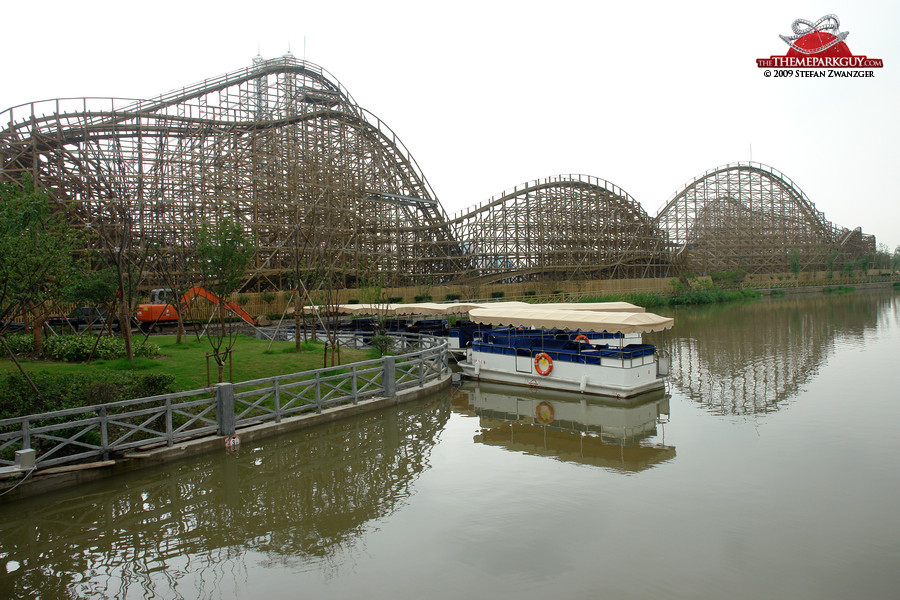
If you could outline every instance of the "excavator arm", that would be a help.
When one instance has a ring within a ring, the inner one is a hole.
[[[197,297],[202,297],[218,305],[222,306],[253,326],[258,326],[258,322],[252,316],[239,306],[231,302],[220,297],[214,293],[200,286],[194,286],[187,291],[181,298],[179,302],[179,310],[184,311],[190,303]]]

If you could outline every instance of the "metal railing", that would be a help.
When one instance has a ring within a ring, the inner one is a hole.
[[[236,383],[221,383],[209,388],[83,407],[0,420],[0,468],[15,469],[17,451],[35,449],[35,468],[80,462],[93,459],[106,460],[113,455],[121,455],[130,450],[169,446],[185,440],[211,435],[233,435],[237,428],[268,422],[280,422],[284,418],[334,407],[377,397],[395,397],[398,391],[426,384],[449,373],[449,345],[446,339],[414,334],[405,334],[394,337],[394,355],[356,363]]]

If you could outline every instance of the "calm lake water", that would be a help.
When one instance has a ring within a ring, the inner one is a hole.
[[[668,394],[645,397],[626,405],[610,405],[580,397],[521,389],[470,385],[418,403],[244,447],[236,455],[221,453],[0,507],[0,598],[466,598],[896,598],[900,592],[900,293],[855,294],[838,297],[786,298],[676,312],[676,329],[654,339],[673,353],[673,376]]]

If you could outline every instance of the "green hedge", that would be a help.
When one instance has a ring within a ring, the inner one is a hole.
[[[4,398],[0,406],[0,419],[12,418],[30,414],[35,414],[96,404],[101,404],[174,392],[174,376],[160,373],[142,374],[129,372],[77,373],[59,373],[36,372],[29,375],[40,392],[39,398],[26,379],[19,372],[0,377],[0,397]]]
[[[125,357],[125,343],[122,338],[107,336],[102,336],[98,339],[92,336],[61,335],[44,338],[43,343],[42,358],[68,362],[79,362],[86,361],[90,356],[96,342],[97,346],[93,355],[93,359],[114,360]],[[12,351],[18,355],[25,355],[34,354],[33,338],[29,335],[21,334],[7,336],[6,341]],[[153,357],[160,355],[160,348],[156,344],[148,343],[134,344],[134,357]]]
[[[730,270],[718,271],[710,273],[710,277],[713,282],[719,284],[737,284],[741,283],[746,279],[747,271],[744,269],[732,269]]]
[[[664,296],[659,294],[647,293],[613,294],[601,296],[588,296],[581,298],[581,302],[593,302],[626,301],[647,308],[655,307],[697,304],[706,304],[760,298],[761,292],[751,289],[727,291],[713,285],[707,285],[698,289],[694,289],[671,296]]]

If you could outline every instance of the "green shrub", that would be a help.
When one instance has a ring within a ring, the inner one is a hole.
[[[25,334],[18,333],[16,334],[5,336],[5,341],[14,354],[19,355],[26,354],[30,354],[34,352],[33,340],[33,336]]]
[[[49,337],[44,339],[42,357],[67,362],[78,362],[87,360],[90,356],[96,342],[93,359],[114,360],[126,356],[125,343],[122,338],[107,336],[102,336],[98,339],[92,336],[61,335]],[[156,344],[148,343],[134,345],[133,350],[135,357],[151,357],[159,355],[160,349]]]
[[[432,300],[432,296],[428,295],[418,295],[413,298],[415,298],[415,302],[429,302]]]
[[[495,291],[491,293],[491,298],[497,299],[498,298],[502,298],[505,296],[505,292],[501,291]]]
[[[174,387],[174,376],[163,374],[108,373],[93,373],[89,374],[37,372],[31,375],[31,379],[40,392],[37,396],[31,386],[21,374],[10,374],[0,379],[0,396],[5,399],[0,405],[0,419],[12,418],[110,403],[131,399],[155,396],[172,392]],[[101,442],[100,432],[96,428],[86,432],[81,425],[54,430],[54,436],[62,439],[77,436],[80,442],[98,446]],[[96,417],[96,412],[91,411],[82,415],[72,414],[62,417],[42,418],[39,422],[40,426],[58,425],[82,418]],[[124,422],[138,427],[144,424],[145,417],[118,417],[122,421],[109,424],[111,435],[124,432]],[[34,436],[30,445],[40,453],[46,452],[57,444],[52,440]],[[81,450],[78,446],[70,445],[56,448],[56,456],[65,456]],[[5,459],[11,459],[13,447],[1,451]],[[153,434],[138,432],[132,440],[145,438]],[[185,418],[180,415],[175,415],[176,426]]]
[[[445,300],[449,301],[453,301],[461,299],[462,295],[458,293],[450,293],[445,295]]]
[[[125,339],[108,336],[101,336],[99,340],[93,336],[87,335],[58,335],[45,338],[43,351],[40,357],[67,362],[77,362],[87,360],[96,342],[97,347],[94,351],[94,359],[113,360],[125,357]],[[34,354],[34,339],[31,335],[19,334],[6,336],[6,343],[16,355]],[[148,343],[134,345],[134,356],[148,358],[159,355],[159,345]]]
[[[586,296],[581,298],[580,302],[599,302],[622,301],[645,307],[673,306],[693,304],[704,304],[757,298],[762,295],[759,291],[751,289],[728,291],[722,289],[709,282],[695,281],[693,289],[668,297],[652,293],[611,294],[604,296]]]
[[[5,399],[0,405],[0,419],[11,418],[78,407],[170,393],[174,390],[174,376],[161,373],[140,374],[131,372],[80,373],[53,373],[40,371],[29,375],[40,392],[40,397],[36,396],[28,381],[19,373],[12,373],[0,378],[0,395]]]
[[[536,291],[534,290],[527,290],[525,291],[524,292],[524,296],[534,296],[536,295]]]
[[[743,269],[732,269],[728,270],[712,272],[711,271],[710,276],[713,282],[721,284],[737,284],[743,282],[747,275],[747,271]]]
[[[378,351],[380,355],[384,355],[393,347],[394,341],[392,337],[385,335],[375,335],[370,340],[368,344]]]
[[[396,303],[400,303],[404,301],[402,297],[390,297],[389,299],[388,297],[388,302],[392,304]]]

